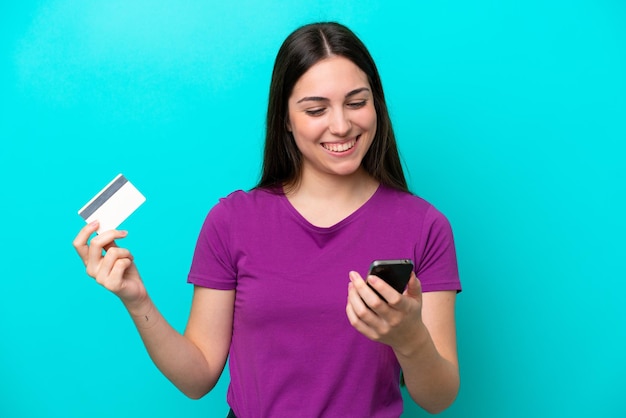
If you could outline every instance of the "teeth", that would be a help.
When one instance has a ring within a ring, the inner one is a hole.
[[[348,142],[339,144],[335,143],[323,143],[322,146],[328,150],[334,152],[344,152],[354,147],[356,143],[356,139]]]

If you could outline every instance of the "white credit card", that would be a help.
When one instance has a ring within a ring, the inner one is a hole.
[[[99,224],[98,234],[105,231],[115,229],[146,200],[144,196],[120,173],[105,187],[77,212],[88,223],[97,220]]]

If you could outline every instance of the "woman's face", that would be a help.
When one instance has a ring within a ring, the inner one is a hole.
[[[344,57],[332,56],[317,63],[301,76],[295,85],[288,101],[288,129],[293,134],[295,142],[303,157],[302,174],[307,175],[312,171],[319,174],[344,176],[352,174],[357,171],[375,136],[377,124],[377,120],[372,91],[365,73],[351,61]]]

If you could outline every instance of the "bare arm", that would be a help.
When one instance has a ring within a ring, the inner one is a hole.
[[[413,275],[405,292],[402,296],[381,280],[372,275],[368,278],[373,287],[389,302],[384,301],[371,290],[357,273],[352,272],[347,306],[346,310],[350,321],[355,328],[370,339],[391,345],[403,371],[407,388],[413,400],[423,408],[432,413],[442,412],[453,402],[458,392],[460,379],[457,356],[454,311],[456,292],[437,292],[422,294],[419,282]]]
[[[436,413],[446,409],[455,399],[459,389],[460,381],[456,342],[454,311],[456,291],[423,293],[422,318],[423,328],[420,332],[416,332],[413,339],[407,339],[406,344],[393,350],[402,368],[407,389],[413,400],[430,412]]]
[[[127,307],[135,323],[146,348],[152,360],[162,373],[182,392],[190,398],[199,399],[210,391],[216,384],[224,368],[228,353],[231,337],[234,300],[234,291],[223,291],[199,287],[195,287],[191,311],[187,326],[183,336],[169,325],[149,298],[139,306]]]
[[[232,332],[232,321],[234,306],[234,291],[224,291],[195,287],[190,316],[185,333],[182,335],[168,324],[157,309],[147,293],[130,253],[127,249],[117,247],[114,240],[124,238],[127,234],[123,231],[107,231],[92,239],[88,246],[87,242],[89,237],[97,228],[97,224],[89,224],[81,230],[74,241],[74,246],[86,266],[88,275],[96,279],[98,283],[117,295],[121,299],[134,321],[147,350],[155,364],[169,380],[173,382],[183,393],[192,398],[200,398],[214,387],[222,372],[227,358]]]

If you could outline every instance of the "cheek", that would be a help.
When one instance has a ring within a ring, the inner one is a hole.
[[[377,114],[374,108],[373,107],[370,113],[369,118],[371,129],[375,131],[377,127]]]
[[[324,132],[325,126],[323,118],[311,118],[306,116],[297,118],[299,117],[293,118],[291,122],[292,132],[296,135],[305,138],[315,139],[316,137],[320,135]]]
[[[368,131],[369,135],[372,137],[374,137],[377,130],[377,120],[376,113],[373,109],[372,111],[362,114],[358,120],[359,126]]]
[[[376,128],[377,122],[377,114],[376,110],[373,105],[360,109],[352,115],[352,121],[357,124],[364,129],[372,130]]]

